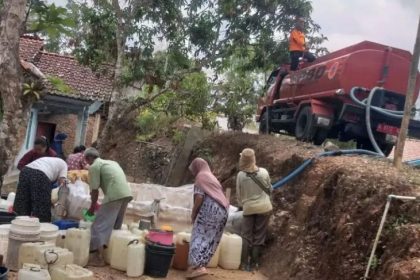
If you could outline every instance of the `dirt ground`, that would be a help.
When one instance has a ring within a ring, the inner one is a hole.
[[[363,156],[341,156],[316,159],[314,163],[295,179],[274,193],[274,213],[270,226],[271,231],[262,261],[262,272],[270,279],[352,280],[359,279],[363,276],[371,248],[388,195],[393,194],[419,196],[420,175],[418,171],[407,167],[401,172],[396,171],[387,159],[375,159]],[[274,182],[288,174],[297,167],[306,159],[322,152],[319,148],[287,138],[279,137],[231,133],[220,135],[214,135],[199,146],[193,156],[202,156],[211,162],[213,171],[225,187],[234,188],[239,154],[243,148],[250,147],[256,151],[258,165],[267,168]],[[382,235],[371,271],[371,279],[420,279],[420,203],[394,201],[391,206],[385,229]]]
[[[239,271],[232,271],[224,270],[217,268],[219,269],[209,269],[210,274],[196,279],[203,280],[262,280],[266,280],[268,279],[259,273],[251,273]],[[134,279],[143,280],[147,280],[158,279],[147,276],[143,276],[138,278],[131,278],[127,277],[124,273],[113,269],[109,267],[103,268],[87,268],[95,272],[95,280],[129,280]],[[159,279],[182,280],[187,279],[185,278],[186,272],[183,271],[171,270],[166,278],[159,278]],[[10,273],[9,280],[17,280],[17,276],[16,273]]]

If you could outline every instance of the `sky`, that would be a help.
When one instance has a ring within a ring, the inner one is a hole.
[[[416,33],[420,12],[420,0],[313,0],[313,10],[312,17],[321,27],[321,32],[329,38],[325,45],[331,52],[341,48],[364,40],[368,40],[403,49],[408,50],[412,52],[414,45]]]

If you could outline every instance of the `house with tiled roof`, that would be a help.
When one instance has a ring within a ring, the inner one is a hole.
[[[71,153],[74,146],[83,144],[88,146],[97,140],[101,125],[101,120],[104,116],[104,109],[111,97],[113,78],[113,67],[104,64],[96,73],[86,66],[80,64],[74,57],[44,51],[44,40],[31,36],[21,36],[19,53],[23,70],[26,76],[35,69],[38,74],[35,79],[41,82],[44,94],[40,100],[33,104],[27,130],[25,142],[15,162],[19,160],[21,156],[33,147],[33,142],[37,136],[46,136],[51,142],[57,134],[64,133],[68,136],[63,145],[65,155]],[[65,93],[51,81],[58,80],[66,87]]]

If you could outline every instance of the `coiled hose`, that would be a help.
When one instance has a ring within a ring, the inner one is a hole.
[[[402,120],[404,112],[402,111],[390,110],[371,105],[373,97],[377,91],[383,90],[383,88],[375,87],[370,91],[364,88],[358,87],[353,87],[350,92],[350,96],[353,101],[354,102],[359,105],[365,107],[366,112],[365,115],[365,119],[367,131],[370,140],[376,152],[384,156],[382,151],[377,143],[372,131],[371,124],[371,120],[370,116],[371,110],[373,110],[381,114],[391,118]],[[361,101],[354,95],[359,91],[369,92],[368,98],[363,101]]]

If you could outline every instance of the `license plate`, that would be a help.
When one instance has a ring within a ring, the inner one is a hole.
[[[379,132],[386,134],[395,135],[393,136],[398,136],[400,129],[401,128],[397,127],[381,123],[381,124],[378,125],[376,130]]]

